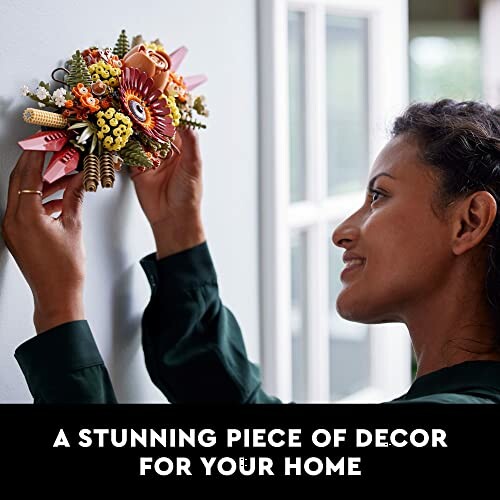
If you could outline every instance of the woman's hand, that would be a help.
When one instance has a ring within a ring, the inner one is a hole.
[[[175,142],[180,154],[175,152],[155,170],[147,170],[142,172],[135,168],[132,177],[140,204],[152,228],[155,238],[157,249],[157,259],[162,258],[192,247],[205,241],[201,218],[202,178],[201,171],[202,164],[197,134],[190,129],[178,129]]]
[[[32,290],[35,305],[34,320],[36,331],[40,333],[65,322],[84,319],[83,292],[85,269],[85,255],[82,236],[82,203],[83,199],[82,174],[67,176],[52,184],[43,183],[42,172],[45,156],[43,152],[26,151],[22,153],[10,177],[7,206],[2,226],[2,231],[5,242]],[[65,189],[63,200],[55,200],[42,204],[42,199],[62,189]],[[42,191],[43,195],[27,193],[17,194],[21,190],[33,190]],[[50,215],[56,212],[63,212],[56,220]]]

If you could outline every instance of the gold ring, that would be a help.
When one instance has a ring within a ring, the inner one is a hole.
[[[23,189],[18,191],[18,195],[25,194],[37,194],[41,196],[43,195],[43,192],[38,190]]]

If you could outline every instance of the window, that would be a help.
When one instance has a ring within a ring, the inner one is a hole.
[[[386,139],[386,126],[407,104],[407,14],[404,0],[314,0],[298,2],[261,0],[259,13],[261,82],[260,88],[261,158],[260,184],[261,190],[261,275],[262,361],[264,388],[285,400],[304,402],[349,401],[382,401],[395,397],[406,391],[410,382],[410,345],[406,328],[401,325],[364,325],[343,320],[336,311],[335,303],[341,284],[339,279],[342,251],[331,243],[331,233],[337,225],[362,204],[370,165]]]

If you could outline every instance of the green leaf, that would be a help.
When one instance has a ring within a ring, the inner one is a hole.
[[[83,153],[85,150],[85,149],[83,145],[79,144],[73,139],[72,138],[69,142],[75,147],[82,151]]]
[[[125,54],[129,51],[130,47],[130,45],[125,30],[122,30],[118,38],[114,48],[112,52],[120,58],[123,58]]]
[[[81,134],[79,140],[78,138],[78,143],[83,143],[94,134],[93,130],[89,127],[87,127],[87,128],[83,130]]]
[[[95,133],[92,138],[92,143],[90,149],[90,154],[92,154],[95,149],[95,148],[97,144],[97,136]]]
[[[125,165],[130,166],[142,166],[147,168],[151,168],[153,166],[139,142],[133,139],[129,139],[127,143],[119,152],[120,157],[124,160]]]
[[[88,69],[84,60],[79,50],[77,50],[74,55],[73,55],[69,65],[69,74],[66,75],[66,83],[71,87],[75,87],[78,83],[82,83],[87,86],[90,86],[92,83],[92,79]]]
[[[89,122],[79,122],[74,124],[69,127],[68,126],[68,130],[78,129],[79,128],[87,127],[89,126]]]

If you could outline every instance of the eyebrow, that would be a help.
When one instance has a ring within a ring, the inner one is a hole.
[[[396,180],[396,178],[390,174],[386,172],[381,172],[372,178],[369,182],[368,186],[368,190],[374,189],[373,188],[374,184],[377,178],[381,177],[382,176],[386,176]]]

